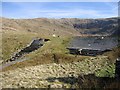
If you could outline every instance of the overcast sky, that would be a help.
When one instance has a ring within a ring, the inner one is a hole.
[[[118,3],[116,2],[2,2],[2,17],[13,18],[36,18],[40,17],[51,18],[100,18],[113,17],[117,17],[118,15]],[[113,1],[111,0],[106,0],[109,1]],[[118,0],[113,0],[116,1]],[[7,1],[9,0],[5,0]]]

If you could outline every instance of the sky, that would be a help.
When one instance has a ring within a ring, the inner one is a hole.
[[[9,2],[5,1],[7,2],[2,2],[2,17],[11,18],[43,18],[41,17],[48,18],[100,18],[117,17],[118,15],[118,3],[116,2]]]
[[[3,2],[118,2],[120,0],[0,0]]]

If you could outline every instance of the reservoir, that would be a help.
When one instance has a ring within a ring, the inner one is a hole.
[[[73,47],[81,49],[85,48],[89,49],[102,50],[111,49],[117,46],[118,45],[118,41],[117,37],[103,36],[105,37],[101,36],[93,36],[83,37],[78,36],[74,37],[71,41],[70,40],[69,47]]]

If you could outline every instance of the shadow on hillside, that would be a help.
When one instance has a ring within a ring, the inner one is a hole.
[[[86,75],[80,76],[78,78],[78,84],[79,88],[86,88],[84,87],[89,88],[101,88],[105,89],[112,88],[119,88],[120,90],[120,78],[116,78],[104,77],[98,77],[93,74],[88,74],[90,75]]]
[[[57,77],[59,78],[54,77],[50,77],[46,79],[48,82],[55,82],[56,80],[60,82],[73,85],[73,84],[77,83],[77,78],[73,76],[69,77]]]
[[[46,79],[48,82],[56,82],[56,80],[62,83],[66,84],[70,84],[72,88],[72,84],[73,85],[77,84],[77,87],[82,89],[87,88],[91,88],[89,89],[95,88],[96,89],[100,88],[107,89],[114,89],[112,88],[120,89],[120,78],[116,78],[104,77],[98,77],[93,74],[90,74],[86,75],[81,75],[77,78],[73,76],[71,77],[57,77],[59,78],[54,77],[50,77]]]
[[[77,78],[72,75],[70,76],[72,77],[60,77],[56,78],[54,77],[50,78],[52,77],[45,79],[49,82],[55,82],[57,80],[60,82],[64,83],[71,84],[71,88],[72,86],[73,85],[77,83],[78,87],[83,89],[84,88],[88,88],[92,89],[93,88],[97,89],[100,88],[107,89],[111,89],[115,88],[116,89],[120,89],[120,58],[119,58],[116,60],[115,67],[116,65],[115,70],[115,77],[110,78],[112,77],[98,77],[94,75],[96,74],[81,75],[77,76],[79,77]]]

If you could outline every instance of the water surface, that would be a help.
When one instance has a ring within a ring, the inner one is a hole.
[[[89,49],[102,50],[111,49],[117,46],[118,44],[118,39],[116,37],[104,36],[105,37],[101,36],[96,36],[82,37],[78,36],[76,37],[75,37],[70,41],[69,46],[70,47],[82,49],[84,48],[85,50],[85,48]]]

